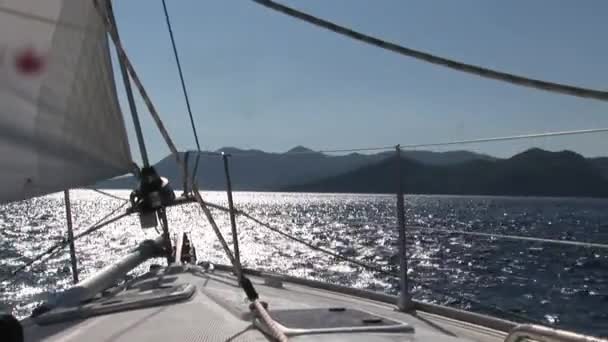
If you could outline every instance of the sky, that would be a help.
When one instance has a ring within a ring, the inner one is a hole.
[[[608,127],[608,103],[559,95],[484,79],[428,64],[360,43],[271,11],[248,0],[167,0],[202,150],[213,150],[226,146],[282,152],[298,145],[320,150],[437,142],[545,132]],[[522,0],[461,0],[457,1],[421,0],[280,0],[286,4],[363,32],[412,48],[474,64],[541,79],[600,89],[608,89],[608,46],[604,38],[608,29],[608,1]],[[118,25],[125,48],[179,150],[196,149],[160,0],[126,0],[114,2]],[[553,150],[570,149],[588,156],[608,155],[608,132],[591,135],[539,138],[529,140],[433,148],[438,151],[464,149],[507,157],[533,146]],[[138,104],[150,161],[155,162],[166,156],[169,151],[139,97]],[[140,159],[119,73],[116,78],[134,160]]]

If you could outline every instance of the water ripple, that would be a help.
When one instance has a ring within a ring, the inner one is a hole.
[[[525,315],[552,325],[600,335],[608,335],[608,256],[606,252],[585,248],[443,234],[418,228],[408,231],[409,276],[413,284],[414,298],[501,316],[492,306],[519,315]],[[397,272],[399,262],[396,241],[395,197],[384,195],[308,194],[236,192],[234,198],[239,208],[294,235],[361,261],[376,264]],[[406,216],[408,225],[574,240],[608,243],[608,200],[433,196],[406,196]],[[398,281],[340,261],[292,242],[243,218],[237,218],[243,265],[356,287],[397,294]],[[62,195],[57,194],[2,206],[0,212],[1,279],[7,277],[12,270],[62,239],[65,233],[65,218]],[[12,307],[17,315],[24,316],[50,293],[70,286],[69,254],[65,251],[43,264],[37,264],[11,281],[1,282],[0,300]],[[130,217],[76,242],[82,278],[90,275],[116,260],[143,239],[156,237],[155,230],[140,230],[137,217]],[[192,204],[168,209],[170,228],[190,232],[200,260],[228,263],[211,228],[203,219],[198,206]],[[76,234],[119,205],[120,201],[82,190],[71,193]],[[216,211],[216,219],[227,239],[231,242],[229,217]],[[226,195],[220,192],[208,192],[203,195],[207,200],[226,205]],[[127,191],[111,191],[115,195],[127,197]],[[144,272],[148,266],[143,264],[135,273]]]

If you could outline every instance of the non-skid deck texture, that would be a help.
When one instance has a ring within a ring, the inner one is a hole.
[[[243,292],[236,284],[235,278],[230,274],[222,272],[206,273],[199,267],[184,268],[177,266],[155,276],[163,286],[189,283],[197,287],[194,295],[188,300],[176,303],[107,314],[76,321],[40,326],[26,322],[26,341],[163,341],[197,342],[210,341],[267,341],[272,339],[260,332],[253,324],[247,301]],[[502,341],[505,337],[496,332],[426,314],[412,315],[396,312],[392,306],[330,292],[287,283],[280,289],[265,286],[261,278],[251,277],[262,299],[270,304],[270,311],[341,308],[356,310],[393,321],[409,324],[415,332],[396,332],[337,333],[291,336],[290,341],[436,341],[440,342],[461,341]],[[137,280],[132,283],[131,291],[140,291],[145,294],[154,289],[154,277],[146,280]],[[297,315],[285,315],[283,311],[283,317],[293,325],[298,321]],[[146,281],[146,286],[137,286]],[[366,314],[359,314],[363,319]]]

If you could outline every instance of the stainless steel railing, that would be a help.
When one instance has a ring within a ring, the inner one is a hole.
[[[538,325],[524,324],[517,326],[510,330],[504,342],[517,342],[525,340],[532,340],[542,342],[607,342],[607,340],[563,330],[555,329]]]

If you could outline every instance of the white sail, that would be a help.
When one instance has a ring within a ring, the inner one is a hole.
[[[0,202],[14,201],[69,188],[90,184],[96,181],[127,173],[133,165],[128,144],[124,123],[117,99],[105,26],[98,8],[105,8],[105,1],[83,0],[1,0],[0,5]]]

